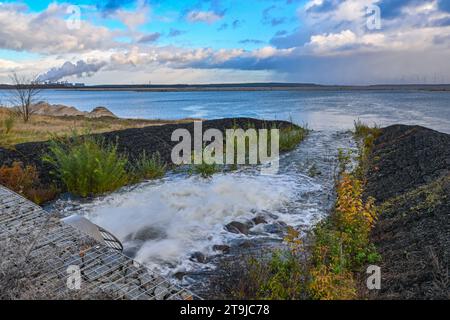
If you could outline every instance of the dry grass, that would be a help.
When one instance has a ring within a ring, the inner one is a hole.
[[[53,199],[56,197],[57,193],[56,187],[50,186],[43,186],[40,181],[38,173],[35,166],[28,165],[24,167],[22,163],[14,162],[12,166],[1,165],[0,170],[0,184],[22,195],[37,204],[41,204],[45,202]]]
[[[194,119],[170,120],[150,120],[132,119],[102,118],[94,119],[77,116],[73,116],[57,117],[51,116],[33,115],[27,124],[17,118],[14,125],[8,134],[4,125],[4,121],[10,118],[10,111],[6,108],[0,107],[0,147],[11,147],[16,144],[28,142],[45,141],[50,139],[55,135],[70,135],[73,131],[82,132],[100,133],[131,128],[140,128],[148,126],[154,126],[172,123],[183,123],[192,122]]]

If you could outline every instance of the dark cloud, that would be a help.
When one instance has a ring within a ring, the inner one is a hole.
[[[233,21],[232,25],[233,29],[239,28],[243,23],[243,22],[244,21],[240,20],[237,19]]]
[[[450,13],[450,1],[448,0],[438,0],[438,5],[439,9],[443,11],[448,12]]]
[[[286,31],[277,32],[274,37],[270,40],[270,44],[277,48],[286,49],[284,48],[301,47],[306,43],[310,41],[311,35],[313,34],[311,30],[303,29],[298,29],[290,33]]]
[[[438,19],[429,23],[429,26],[434,27],[445,27],[450,26],[450,17],[443,17],[445,18]]]
[[[405,52],[370,53],[357,53],[349,55],[323,56],[303,55],[299,52],[294,52],[287,56],[272,56],[267,58],[247,57],[238,57],[219,63],[208,60],[193,62],[188,67],[207,69],[226,69],[247,70],[251,71],[260,70],[276,71],[285,75],[287,81],[300,82],[310,82],[328,84],[353,84],[402,83],[411,82],[415,74],[421,74],[425,77],[431,77],[436,74],[443,74],[449,70],[449,65],[444,63],[448,60],[447,52],[434,51],[427,53],[421,52]],[[416,66],[412,70],[411,66]]]
[[[390,19],[394,18],[400,15],[403,8],[410,6],[418,5],[422,4],[427,1],[431,2],[431,0],[380,0],[375,4],[380,7],[382,16],[383,18]],[[330,12],[336,10],[339,5],[344,1],[341,0],[325,0],[319,5],[314,5],[307,10],[307,13],[323,13]],[[447,11],[450,11],[450,0],[439,0],[439,5],[441,10],[447,9]]]
[[[184,14],[187,14],[192,11],[197,11],[195,10],[201,11],[205,10],[210,11],[221,17],[225,16],[225,15],[228,10],[229,9],[225,8],[221,0],[199,0],[196,2],[188,8],[184,10]]]
[[[38,76],[38,81],[57,81],[70,76],[75,76],[79,77],[86,76],[90,76],[97,72],[107,64],[106,62],[88,63],[84,61],[80,60],[74,64],[74,63],[68,61],[64,63],[61,67],[51,69],[47,72]]]
[[[333,0],[325,0],[319,5],[316,4],[312,6],[306,11],[309,13],[322,13],[329,12],[336,9],[340,3],[343,1]]]
[[[267,20],[270,19],[271,12],[277,8],[275,7],[277,6],[273,5],[272,6],[265,8],[262,13],[263,17],[263,20]]]
[[[381,0],[378,4],[381,10],[381,14],[383,18],[385,18],[389,19],[394,18],[400,15],[403,8],[413,5],[417,5],[425,3],[424,2],[424,0]]]
[[[269,25],[276,26],[284,23],[287,21],[286,17],[275,17],[273,13],[278,8],[275,4],[264,9],[262,13],[262,23],[267,24],[271,24]]]
[[[289,33],[285,30],[280,30],[275,33],[275,37],[280,37],[285,36]]]
[[[290,4],[288,5],[298,3],[304,1],[302,0],[270,0],[273,2],[280,2],[286,4]]]
[[[220,25],[217,29],[219,31],[227,30],[230,27],[234,29],[241,27],[244,21],[236,19],[230,24],[228,23],[224,23]]]
[[[137,41],[140,43],[148,43],[157,41],[160,38],[161,34],[157,32],[153,33],[150,33],[143,36]]]
[[[222,31],[228,29],[229,26],[228,23],[224,23],[220,25],[217,29],[218,31]]]
[[[438,35],[433,38],[433,43],[437,45],[441,45],[450,44],[450,36],[448,35]]]
[[[270,20],[270,24],[273,26],[276,26],[282,24],[286,22],[286,18],[285,17],[282,17],[278,18],[273,18]]]
[[[179,30],[177,29],[171,28],[168,35],[170,37],[176,37],[186,33],[187,32],[183,30]]]
[[[239,43],[244,44],[261,44],[265,43],[264,41],[255,39],[246,39],[239,41]]]
[[[124,6],[132,5],[133,4],[137,2],[137,0],[109,0],[105,1],[99,1],[97,4],[97,8],[106,14],[108,14],[114,12]]]

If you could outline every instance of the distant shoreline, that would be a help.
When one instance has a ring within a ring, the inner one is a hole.
[[[218,84],[196,85],[98,85],[81,87],[77,86],[53,85],[41,85],[40,88],[44,90],[60,90],[83,91],[124,91],[147,92],[192,92],[229,91],[395,91],[402,90],[411,91],[450,92],[450,84],[431,85],[421,84],[399,85],[380,85],[358,86],[332,85],[301,84],[293,83],[249,83],[247,84]],[[0,85],[0,89],[6,90],[12,89],[12,85]]]

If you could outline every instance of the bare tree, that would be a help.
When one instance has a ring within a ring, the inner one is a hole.
[[[25,76],[21,76],[14,72],[10,77],[13,84],[13,87],[10,93],[11,95],[11,103],[14,109],[14,111],[18,116],[22,118],[24,122],[28,122],[31,116],[34,112],[33,105],[38,102],[39,96],[41,89],[38,82],[32,78],[29,78]]]

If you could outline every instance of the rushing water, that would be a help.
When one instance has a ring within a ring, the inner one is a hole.
[[[285,223],[303,230],[311,226],[325,216],[333,204],[333,191],[337,152],[339,148],[354,148],[354,143],[347,129],[351,128],[355,119],[386,125],[394,123],[419,124],[450,133],[450,93],[412,92],[214,92],[171,93],[97,92],[47,91],[49,102],[72,105],[84,110],[89,110],[98,105],[105,105],[120,117],[161,118],[170,119],[188,117],[213,118],[245,116],[269,119],[292,119],[298,123],[306,123],[315,131],[294,151],[282,156],[279,174],[274,176],[261,175],[256,168],[244,168],[236,172],[216,175],[209,180],[180,173],[172,173],[162,180],[143,183],[94,200],[60,199],[51,206],[69,214],[81,214],[114,233],[124,243],[127,254],[166,274],[215,268],[213,264],[201,264],[189,258],[199,251],[210,258],[219,255],[213,251],[213,245],[232,245],[241,240],[281,239],[282,235],[278,231]],[[232,221],[247,222],[256,216],[263,216],[268,223],[255,226],[248,235],[236,235],[225,230],[223,226]],[[312,177],[311,172],[313,167],[318,174]]]
[[[94,91],[44,90],[41,94],[41,99],[46,100],[53,104],[61,104],[73,106],[84,111],[90,111],[97,106],[105,106],[120,117],[159,119],[177,119],[190,117],[208,119],[244,116],[265,119],[293,120],[298,123],[306,123],[312,128],[318,130],[339,130],[352,128],[354,120],[358,118],[367,122],[383,125],[398,123],[423,125],[442,131],[450,133],[450,92],[392,91],[299,91],[213,92],[128,92]],[[1,98],[2,93],[0,90],[0,100],[7,101]]]
[[[213,251],[213,245],[231,245],[241,239],[280,239],[282,235],[277,232],[285,223],[303,231],[325,216],[333,203],[333,181],[336,165],[336,156],[338,148],[354,148],[350,133],[318,132],[312,133],[308,139],[296,150],[281,157],[279,175],[260,175],[258,168],[244,168],[238,171],[214,175],[210,180],[184,174],[170,174],[163,180],[146,182],[133,187],[128,187],[105,197],[101,197],[91,201],[60,199],[51,208],[61,210],[67,214],[75,213],[85,215],[94,222],[112,232],[123,242],[127,253],[144,263],[167,274],[214,267],[210,265],[200,264],[190,260],[191,255],[199,251],[210,258],[218,253]],[[257,216],[262,216],[269,223],[255,226],[247,236],[226,231],[223,226],[233,221],[247,222]],[[313,177],[308,176],[313,166],[317,174]]]

